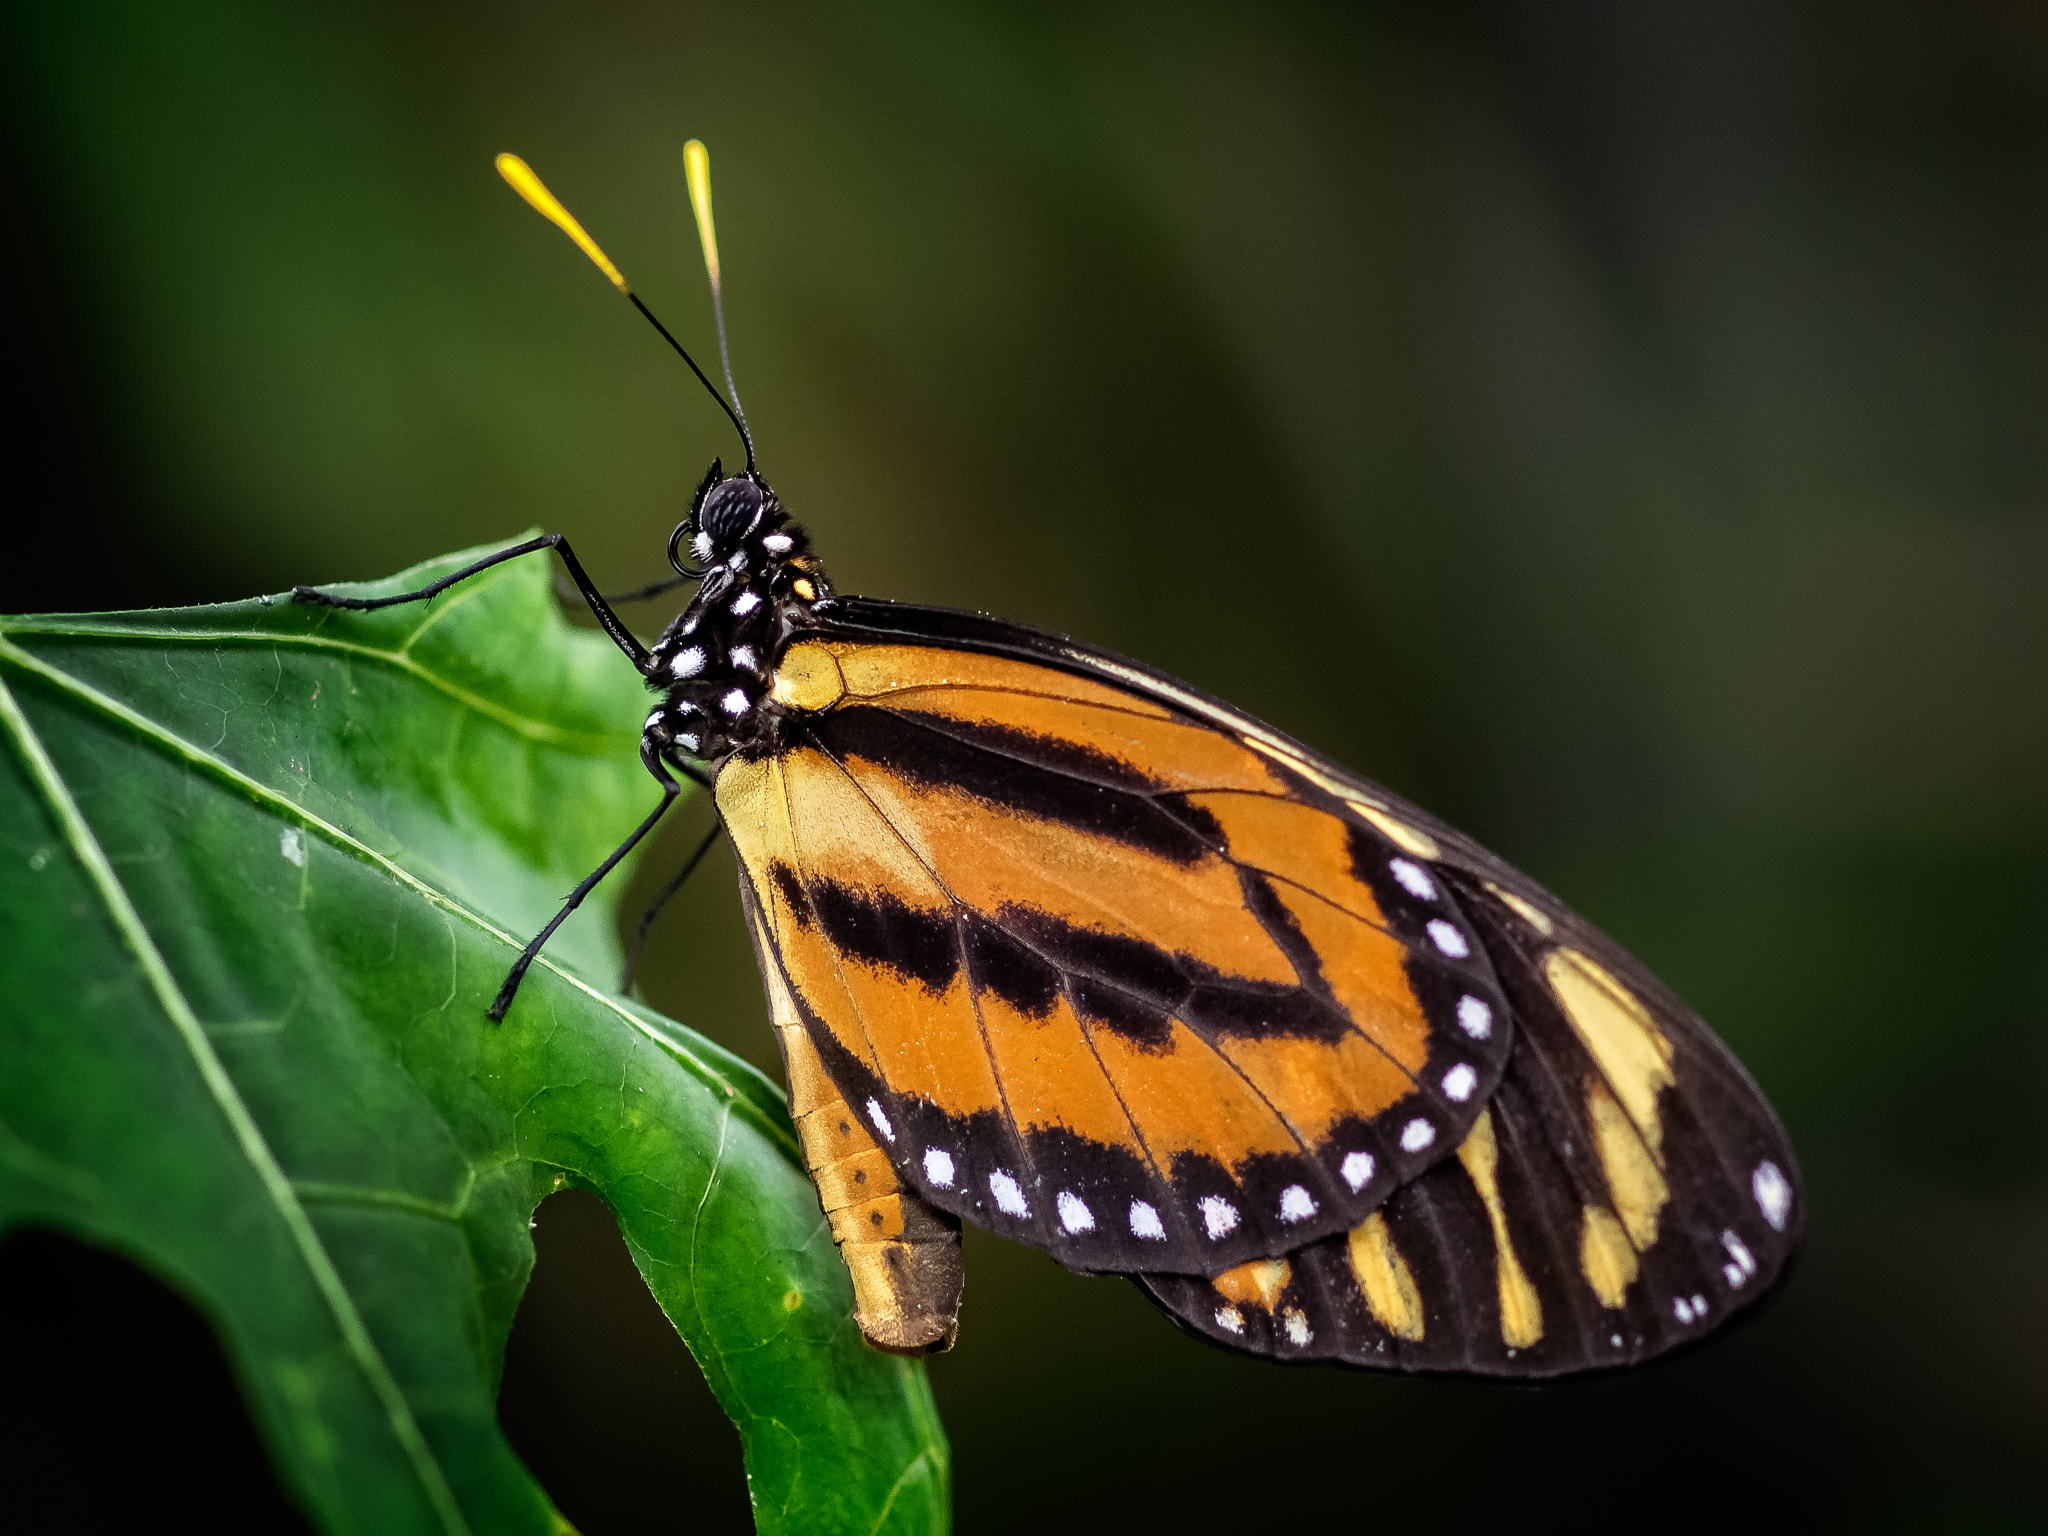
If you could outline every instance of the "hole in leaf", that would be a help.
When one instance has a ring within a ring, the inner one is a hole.
[[[150,1530],[200,1515],[213,1530],[310,1531],[280,1485],[213,1328],[188,1301],[130,1261],[57,1232],[25,1229],[0,1240],[0,1475],[9,1526],[25,1530]]]
[[[536,1265],[512,1327],[498,1406],[499,1420],[510,1442],[563,1514],[586,1536],[682,1526],[695,1531],[753,1530],[739,1440],[687,1349],[641,1279],[607,1206],[586,1192],[567,1189],[546,1199],[535,1214]]]

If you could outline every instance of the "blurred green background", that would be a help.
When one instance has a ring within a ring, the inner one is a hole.
[[[0,563],[0,611],[190,603],[390,570],[533,525],[566,531],[601,584],[628,587],[662,574],[662,542],[729,430],[626,304],[490,172],[501,148],[531,160],[686,343],[715,355],[677,154],[692,134],[711,145],[736,369],[767,473],[849,591],[1000,611],[1132,653],[1225,696],[1463,826],[1605,927],[1689,997],[1745,1060],[1788,1122],[1810,1183],[1809,1252],[1781,1305],[1716,1347],[1634,1376],[1536,1393],[1241,1362],[1179,1336],[1130,1289],[973,1236],[962,1346],[930,1368],[951,1437],[963,1531],[1401,1520],[2039,1530],[2048,1520],[2048,604],[2048,8],[2011,3],[814,5],[248,4],[9,6],[3,27],[16,403],[7,422],[15,545]],[[744,1525],[736,1444],[597,1210],[555,1202],[508,1373],[506,1416],[522,1452],[585,1531]],[[644,991],[661,1008],[774,1067],[724,852],[658,925]],[[634,883],[651,896],[710,813],[682,814]],[[145,1334],[109,1385],[152,1368]]]

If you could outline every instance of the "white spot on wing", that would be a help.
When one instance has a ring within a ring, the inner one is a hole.
[[[1474,1039],[1484,1039],[1489,1037],[1492,1027],[1492,1010],[1486,1002],[1474,996],[1467,995],[1461,998],[1457,1006],[1457,1019],[1460,1026]]]
[[[680,652],[672,659],[669,670],[674,678],[683,679],[696,675],[703,669],[706,663],[706,653],[702,648],[693,646]]]
[[[1235,1229],[1239,1222],[1239,1212],[1229,1201],[1216,1196],[1207,1196],[1202,1198],[1198,1205],[1208,1236],[1213,1240],[1220,1239]]]
[[[1760,1212],[1774,1231],[1783,1231],[1788,1221],[1792,1199],[1792,1191],[1789,1182],[1773,1162],[1764,1160],[1755,1170],[1752,1179],[1752,1191]]]
[[[283,829],[279,836],[280,854],[285,860],[298,867],[303,868],[307,862],[300,829],[295,827]]]
[[[1069,1191],[1060,1191],[1055,1200],[1062,1225],[1070,1234],[1092,1231],[1096,1225],[1091,1211],[1081,1198]]]
[[[1129,1226],[1133,1235],[1145,1240],[1164,1240],[1166,1235],[1158,1212],[1151,1204],[1140,1200],[1133,1200],[1129,1209]]]
[[[758,594],[750,589],[742,591],[731,603],[731,612],[736,615],[744,615],[759,606],[761,600]]]
[[[1749,1248],[1733,1230],[1723,1230],[1721,1240],[1732,1262],[1730,1268],[1736,1272],[1729,1282],[1733,1286],[1738,1286],[1756,1272],[1757,1264]]]
[[[1403,1128],[1400,1139],[1402,1149],[1411,1153],[1417,1153],[1431,1146],[1436,1138],[1436,1128],[1426,1119],[1417,1118],[1411,1121]]]
[[[1297,1184],[1288,1187],[1282,1192],[1279,1207],[1279,1215],[1284,1222],[1296,1223],[1306,1220],[1316,1214],[1318,1205],[1304,1186]]]
[[[1470,946],[1464,934],[1452,924],[1442,919],[1432,919],[1426,926],[1427,933],[1438,949],[1444,954],[1452,958],[1464,958],[1470,954]]]
[[[895,1134],[891,1123],[876,1098],[870,1097],[867,1101],[866,1106],[871,1120],[887,1141],[894,1143]]]
[[[1399,884],[1405,889],[1420,899],[1433,900],[1436,896],[1436,889],[1428,874],[1418,865],[1407,859],[1397,858],[1390,861],[1389,867]]]
[[[1215,1318],[1219,1326],[1234,1334],[1241,1334],[1244,1330],[1244,1318],[1235,1306],[1226,1305],[1216,1309]]]
[[[1344,1158],[1340,1170],[1346,1182],[1354,1192],[1361,1190],[1372,1176],[1375,1164],[1371,1154],[1361,1151],[1353,1151]]]
[[[1675,1317],[1682,1324],[1690,1324],[1694,1319],[1694,1314],[1690,1301],[1683,1297],[1674,1298],[1673,1307]]]
[[[998,1169],[989,1174],[989,1187],[999,1209],[1007,1215],[1021,1218],[1029,1216],[1029,1208],[1022,1191],[1016,1180],[1006,1171]]]
[[[1442,1080],[1442,1088],[1447,1097],[1456,1102],[1462,1103],[1470,1097],[1476,1087],[1477,1075],[1473,1067],[1461,1062],[1446,1072]]]
[[[956,1174],[955,1160],[950,1153],[940,1148],[933,1147],[927,1149],[924,1155],[923,1163],[926,1174],[931,1183],[942,1188],[951,1188]]]
[[[1282,1313],[1283,1329],[1285,1336],[1289,1342],[1297,1347],[1303,1347],[1310,1343],[1313,1336],[1310,1326],[1304,1314],[1297,1309],[1287,1308]]]

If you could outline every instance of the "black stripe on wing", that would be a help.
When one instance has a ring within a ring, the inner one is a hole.
[[[1212,1280],[1148,1275],[1140,1283],[1183,1327],[1234,1349],[1283,1359],[1336,1361],[1385,1370],[1537,1379],[1634,1365],[1697,1341],[1766,1298],[1788,1277],[1804,1223],[1792,1151],[1767,1103],[1704,1024],[1661,992],[1634,986],[1641,971],[1602,939],[1599,959],[1561,938],[1562,917],[1539,912],[1546,934],[1476,880],[1451,873],[1469,898],[1516,1013],[1516,1045],[1487,1117],[1454,1157],[1399,1191],[1359,1228]],[[1639,1128],[1626,1104],[1642,1105],[1646,1088],[1655,1120]]]

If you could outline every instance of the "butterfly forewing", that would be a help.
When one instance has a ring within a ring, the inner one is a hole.
[[[1314,776],[1315,762],[1263,749],[1176,699],[1090,665],[1017,627],[866,603],[901,624],[977,623],[1012,654],[935,633],[920,643],[839,623],[798,639],[782,656],[776,691],[792,712],[779,750],[728,762],[717,781],[718,801],[820,1057],[849,1103],[864,1107],[903,1179],[940,1207],[1044,1248],[1075,1268],[1208,1274],[1348,1228],[1461,1142],[1498,1081],[1511,1039],[1508,1004],[1465,905],[1402,840],[1402,826],[1366,815]]]
[[[1766,1295],[1786,1276],[1803,1221],[1790,1149],[1766,1102],[1707,1028],[1614,947],[1534,887],[1461,841],[1433,871],[1466,899],[1514,1008],[1515,1044],[1503,1082],[1458,1153],[1394,1194],[1384,1208],[1350,1231],[1214,1278],[1146,1276],[1149,1294],[1187,1327],[1232,1347],[1281,1358],[1330,1359],[1395,1370],[1545,1377],[1632,1364],[1693,1341]]]

